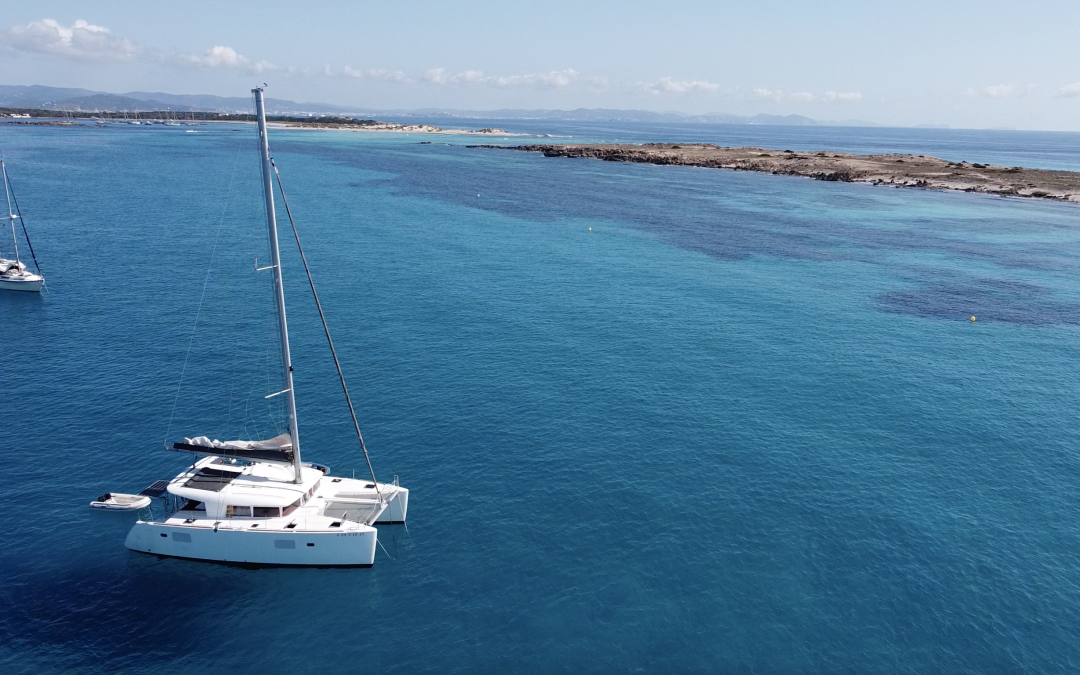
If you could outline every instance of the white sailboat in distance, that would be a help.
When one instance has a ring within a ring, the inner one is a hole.
[[[45,281],[38,268],[38,273],[30,272],[20,258],[15,222],[19,220],[36,267],[37,261],[21,218],[16,201],[15,211],[12,210],[13,192],[10,188],[6,168],[6,163],[0,159],[0,171],[3,175],[4,188],[15,259],[8,259],[0,256],[0,289],[19,291],[40,292]]]
[[[171,447],[201,457],[170,481],[158,481],[140,494],[164,499],[164,514],[141,519],[132,526],[124,544],[131,550],[164,556],[237,564],[279,566],[369,567],[374,563],[378,534],[375,524],[405,523],[409,492],[395,483],[377,483],[369,459],[370,480],[331,476],[324,466],[302,462],[279,251],[272,179],[272,161],[269,150],[262,88],[253,89],[258,120],[259,146],[284,379],[288,416],[288,431],[274,438],[257,441],[218,441],[204,437],[186,438]],[[351,414],[353,410],[328,330],[327,336]],[[368,455],[353,413],[353,422],[366,460]]]

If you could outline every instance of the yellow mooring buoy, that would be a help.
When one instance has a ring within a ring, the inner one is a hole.
[[[973,315],[971,316],[970,317],[970,322],[974,322],[976,321],[976,317]]]
[[[590,226],[588,229],[589,233],[590,231],[591,233],[592,229]]]

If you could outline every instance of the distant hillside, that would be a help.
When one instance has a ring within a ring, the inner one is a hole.
[[[81,89],[48,87],[38,85],[26,86],[0,85],[0,107],[55,110],[113,111],[159,110],[250,113],[252,109],[251,99],[247,97],[223,97],[208,95],[176,95],[164,93],[133,92],[118,94]],[[323,113],[345,113],[350,111],[343,107],[319,103],[299,103],[287,100],[266,98],[267,111],[272,114]]]
[[[127,92],[123,96],[144,101],[159,101],[172,106],[184,106],[196,110],[219,112],[250,112],[253,106],[251,97],[223,97],[211,95],[180,95],[157,92]],[[284,99],[266,98],[265,100],[268,110],[275,113],[296,113],[301,112],[324,113],[341,113],[355,111],[353,109],[322,103],[300,103]]]
[[[661,112],[638,110],[604,109],[546,110],[505,109],[486,111],[427,108],[414,110],[388,110],[362,109],[365,114],[402,117],[431,117],[493,119],[507,119],[597,122],[613,121],[628,122],[732,124],[746,124],[799,126],[818,125],[818,121],[799,115],[776,115],[760,114],[752,116],[744,116],[725,113],[712,113],[694,115],[678,112]]]
[[[43,109],[57,110],[104,111],[118,111],[163,110],[186,111],[195,109],[185,106],[173,105],[157,100],[142,100],[120,95],[101,93],[62,99],[58,101],[42,104]]]
[[[865,127],[882,125],[861,120],[821,121],[800,115],[780,115],[760,114],[748,116],[717,112],[695,115],[678,112],[661,112],[638,110],[600,109],[553,110],[545,109],[501,109],[488,111],[432,108],[407,110],[365,109],[357,111],[363,114],[380,117],[506,120],[531,120],[593,122],[627,122],[713,124],[741,124],[787,126],[846,126]]]
[[[28,86],[12,86],[0,85],[0,106],[23,108],[42,108],[54,102],[75,97],[90,96],[99,93],[87,89],[69,88],[59,88],[36,85]]]
[[[349,107],[313,102],[300,103],[289,100],[266,98],[268,113],[278,115],[334,115],[374,117],[509,120],[534,120],[596,122],[614,121],[624,122],[734,124],[801,126],[879,126],[858,120],[847,120],[840,122],[823,122],[799,115],[779,115],[761,114],[746,116],[718,112],[694,115],[678,112],[608,109],[545,110],[507,109],[485,111],[429,108],[406,110],[394,110],[360,107]],[[72,88],[0,85],[0,107],[27,109],[122,112],[161,110],[249,114],[253,108],[250,97],[228,97],[136,91],[119,94]]]

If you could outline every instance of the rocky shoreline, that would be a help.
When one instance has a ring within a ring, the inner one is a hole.
[[[498,149],[543,153],[546,157],[589,158],[607,161],[630,162],[762,172],[778,175],[800,176],[825,181],[856,182],[890,186],[946,190],[1080,202],[1080,173],[1075,172],[1000,166],[963,161],[953,162],[926,155],[893,154],[879,155],[860,155],[827,151],[799,152],[751,147],[731,148],[707,144],[668,144],[653,143],[641,145],[621,144],[573,145],[476,145],[471,148]]]

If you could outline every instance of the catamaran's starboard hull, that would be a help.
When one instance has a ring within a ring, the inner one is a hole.
[[[387,507],[376,520],[375,523],[380,524],[401,524],[405,523],[407,514],[409,493],[408,489],[398,486],[394,486],[394,492],[389,498]]]
[[[240,565],[263,566],[328,567],[369,567],[373,566],[377,539],[377,529],[363,525],[359,531],[333,532],[307,532],[235,530],[177,526],[139,520],[131,529],[124,543],[130,550],[157,555]]]
[[[0,289],[19,291],[40,292],[44,281],[41,279],[25,281],[19,280],[20,281],[4,280],[0,279]]]

